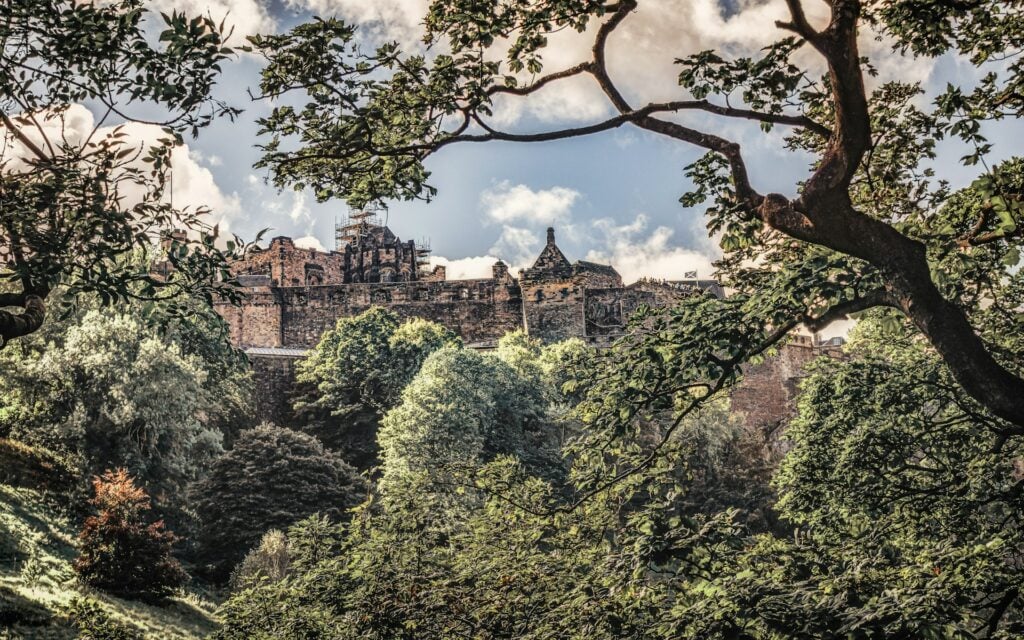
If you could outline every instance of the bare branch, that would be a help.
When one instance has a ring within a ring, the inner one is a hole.
[[[623,0],[609,20],[601,25],[597,33],[592,51],[594,56],[591,72],[604,92],[609,98],[613,105],[620,113],[632,111],[631,107],[611,80],[607,72],[606,63],[606,50],[607,40],[610,35],[637,5],[636,0]]]
[[[47,163],[51,158],[44,153],[41,148],[36,145],[32,140],[27,137],[24,133],[9,117],[5,112],[0,111],[0,118],[6,128],[10,130],[14,137],[18,140],[36,156],[40,160]]]

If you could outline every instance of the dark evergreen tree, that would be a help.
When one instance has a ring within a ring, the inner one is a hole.
[[[336,453],[326,449],[315,437],[266,423],[254,429],[242,432],[233,449],[216,460],[206,478],[193,487],[192,495],[196,511],[201,521],[198,553],[205,570],[213,579],[225,579],[230,571],[269,529],[282,529],[318,511],[342,520],[346,511],[360,502],[365,494],[364,480]]]

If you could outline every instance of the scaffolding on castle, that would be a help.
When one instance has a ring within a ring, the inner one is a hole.
[[[419,241],[415,242],[416,260],[417,270],[421,273],[425,273],[429,271],[431,248],[431,243],[429,238],[421,238]]]
[[[381,214],[387,211],[381,206],[369,206],[363,209],[351,208],[345,218],[335,223],[335,249],[340,251],[349,245],[359,245],[376,229],[385,225],[381,223]]]

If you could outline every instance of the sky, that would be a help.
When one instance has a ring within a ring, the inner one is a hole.
[[[439,193],[432,202],[391,202],[385,219],[396,235],[430,243],[436,263],[447,264],[449,278],[486,276],[496,256],[518,269],[529,265],[542,246],[546,227],[555,227],[559,245],[569,258],[612,263],[628,282],[644,276],[673,279],[695,269],[701,278],[711,276],[718,249],[707,234],[702,210],[682,208],[678,199],[690,186],[683,169],[703,151],[635,128],[621,128],[601,135],[541,144],[496,143],[449,146],[426,162]],[[175,205],[208,205],[223,227],[247,239],[268,228],[267,238],[283,234],[300,240],[302,245],[334,248],[333,225],[349,212],[344,201],[316,202],[310,192],[282,191],[267,184],[267,172],[252,167],[259,157],[256,119],[270,113],[271,103],[250,100],[247,91],[259,85],[260,58],[244,53],[226,64],[216,94],[244,112],[235,121],[219,120],[173,155]],[[711,47],[736,55],[749,54],[783,36],[772,24],[786,14],[783,0],[641,0],[639,10],[622,24],[609,43],[609,71],[633,103],[685,97],[676,80],[675,59]],[[420,47],[421,21],[429,0],[148,0],[152,8],[207,14],[234,27],[233,44],[241,44],[245,34],[281,32],[316,15],[335,16],[356,24],[366,42],[393,38],[410,48]],[[510,131],[538,131],[591,122],[611,114],[610,107],[592,82],[582,77],[548,87],[534,98],[498,103],[493,122]],[[796,183],[806,175],[810,159],[783,149],[781,129],[765,136],[755,124],[688,115],[684,121],[741,142],[756,189],[794,195]],[[971,65],[949,56],[935,60],[905,58],[891,54],[888,43],[864,34],[861,45],[881,72],[876,82],[892,79],[921,81],[932,95],[949,81],[969,82],[979,76]],[[545,60],[547,70],[557,70],[587,59],[590,38],[573,33],[555,35]],[[956,162],[963,153],[949,148],[935,169],[958,186],[971,182],[972,174]],[[1016,124],[1003,126],[994,137],[997,157],[1008,156],[1024,131]],[[812,22],[824,23],[823,3],[806,3]],[[139,124],[130,131],[140,139],[155,139],[156,133]],[[92,116],[85,107],[76,107],[84,129]],[[799,53],[811,65],[819,63],[806,48]]]

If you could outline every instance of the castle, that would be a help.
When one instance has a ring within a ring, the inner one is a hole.
[[[460,336],[469,348],[492,349],[502,335],[518,328],[548,343],[576,336],[594,345],[606,345],[624,332],[630,315],[640,306],[664,307],[691,295],[725,295],[716,281],[695,279],[682,282],[643,280],[626,286],[613,266],[579,260],[571,263],[557,246],[554,228],[547,229],[547,242],[532,265],[513,277],[504,261],[495,261],[490,279],[447,280],[445,266],[429,267],[429,249],[425,244],[402,240],[371,213],[357,213],[336,228],[336,250],[326,251],[299,247],[288,237],[275,237],[266,249],[255,251],[231,267],[248,298],[238,307],[223,302],[216,307],[228,325],[232,343],[247,352],[256,377],[259,418],[286,423],[290,415],[288,400],[294,380],[294,365],[340,317],[354,316],[374,306],[384,306],[404,318],[420,317],[442,324]],[[779,357],[749,371],[744,383],[733,392],[733,408],[747,415],[747,423],[764,426],[779,425],[790,412],[804,365],[816,356],[833,350],[834,344],[821,345],[800,336],[781,350]]]
[[[547,229],[547,243],[532,266],[513,277],[504,261],[495,261],[490,279],[447,280],[445,266],[428,267],[429,248],[402,240],[370,214],[357,214],[337,229],[337,250],[328,252],[297,247],[289,237],[274,237],[267,249],[256,251],[232,268],[249,297],[241,307],[222,305],[219,309],[229,326],[232,343],[244,349],[305,349],[314,346],[325,331],[333,327],[339,317],[356,315],[374,305],[387,307],[402,317],[419,317],[437,322],[457,333],[470,347],[492,347],[503,334],[520,328],[548,343],[575,336],[602,345],[623,332],[630,315],[639,305],[663,306],[688,295],[707,291],[720,296],[722,291],[715,281],[666,282],[645,280],[626,286],[614,267],[580,260],[571,263],[556,245],[554,228]]]

